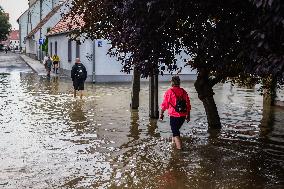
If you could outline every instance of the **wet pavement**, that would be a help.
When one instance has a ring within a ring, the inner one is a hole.
[[[256,89],[248,89],[233,87],[228,84],[215,86],[215,97],[223,127],[221,131],[214,131],[208,132],[204,109],[196,94],[192,82],[184,82],[183,87],[191,94],[192,108],[192,118],[190,124],[184,124],[181,130],[184,149],[180,152],[175,150],[170,143],[169,117],[162,121],[153,120],[148,118],[148,83],[141,83],[141,101],[139,111],[130,111],[129,106],[131,87],[130,83],[110,84],[86,84],[85,97],[81,100],[72,98],[72,85],[71,81],[53,76],[50,80],[43,76],[38,76],[16,55],[12,54],[6,55],[0,54],[0,129],[0,188],[115,188],[202,188],[206,189],[217,188],[238,188],[242,189],[261,188],[268,188],[279,189],[284,187],[284,109],[275,107],[266,110],[263,117],[262,104],[262,98]],[[170,83],[160,83],[160,99]]]

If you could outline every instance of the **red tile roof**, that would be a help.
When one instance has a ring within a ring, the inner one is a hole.
[[[58,5],[51,10],[52,11],[48,13],[45,18],[43,18],[39,24],[28,34],[26,38],[31,38],[44,24],[58,11],[62,5],[61,3],[60,5]]]
[[[84,26],[85,22],[83,20],[83,16],[77,15],[76,14],[75,18],[68,16],[60,20],[47,34],[47,36],[57,35],[60,34],[69,32],[75,30],[79,29]]]
[[[9,46],[12,39],[13,40],[19,40],[19,30],[12,30],[8,36],[7,40],[3,41],[0,41],[0,44],[7,46]]]
[[[13,30],[10,32],[9,39],[12,40],[19,40],[19,30]]]

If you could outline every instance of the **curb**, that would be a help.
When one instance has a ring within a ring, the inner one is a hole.
[[[284,101],[276,100],[275,102],[275,106],[282,107],[284,107]]]
[[[24,57],[21,57],[25,55],[20,55],[22,54],[19,55],[22,60],[33,70],[33,72],[39,75],[40,74],[36,69],[32,67],[30,63],[23,58]],[[57,75],[53,73],[51,73],[51,76],[57,76],[61,78],[68,78],[68,76],[64,74],[62,74],[62,73]]]
[[[23,55],[19,55],[22,60],[30,67],[33,71],[34,72],[38,74],[39,74],[26,60],[21,56]]]

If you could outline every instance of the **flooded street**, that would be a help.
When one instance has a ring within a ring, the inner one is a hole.
[[[168,188],[200,188],[204,189],[223,188],[238,188],[242,189],[263,188],[270,188],[277,189],[284,188],[284,108],[274,107],[268,112],[272,115],[263,117],[262,104],[262,97],[256,89],[248,89],[233,87],[229,84],[220,84],[215,87],[215,98],[223,126],[220,132],[208,132],[204,108],[197,96],[193,82],[185,82],[181,85],[189,92],[192,105],[191,121],[183,126],[181,130],[184,149],[180,152],[172,148],[170,141],[171,134],[168,115],[163,121],[148,119],[148,83],[141,83],[140,106],[139,111],[131,111],[129,107],[131,90],[131,83],[93,84],[86,84],[85,97],[81,100],[73,98],[71,81],[63,78],[53,77],[49,80],[45,77],[36,75],[16,54],[6,55],[0,54],[0,152],[0,188],[10,189],[35,188],[47,189],[54,188],[157,188],[161,189]],[[160,83],[160,100],[170,83]]]

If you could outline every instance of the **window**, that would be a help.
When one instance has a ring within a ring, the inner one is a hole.
[[[80,41],[76,41],[76,58],[80,58]]]
[[[28,12],[28,23],[31,23],[31,12]]]
[[[68,43],[68,62],[71,62],[72,60],[72,42],[69,38]]]
[[[53,46],[52,41],[50,44],[50,56],[52,56]]]
[[[57,41],[55,41],[55,53],[57,56]]]

